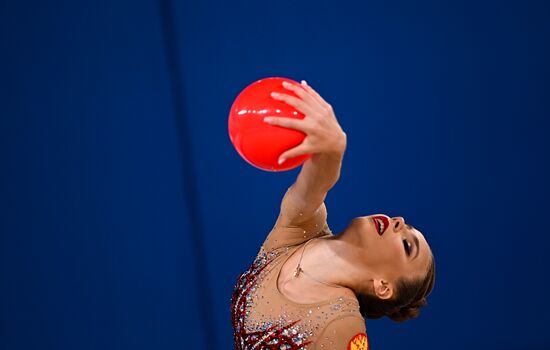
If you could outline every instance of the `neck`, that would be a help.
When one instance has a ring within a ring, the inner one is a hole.
[[[354,291],[359,291],[362,283],[368,275],[365,270],[356,262],[352,260],[356,249],[354,245],[339,238],[341,236],[331,236],[331,237],[315,239],[306,246],[302,260],[301,267],[316,279],[350,289]]]

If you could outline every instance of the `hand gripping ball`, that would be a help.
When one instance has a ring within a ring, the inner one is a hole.
[[[278,162],[279,156],[284,152],[299,145],[307,135],[301,131],[270,124],[263,121],[264,117],[269,116],[284,117],[300,119],[305,118],[304,114],[285,102],[271,97],[271,92],[277,92],[300,98],[295,94],[281,85],[285,81],[303,88],[298,82],[286,78],[272,77],[259,80],[246,87],[236,98],[229,113],[228,128],[230,140],[237,151],[248,163],[260,169],[268,171],[282,171],[292,169],[300,165],[312,156],[307,154],[288,159],[279,166]]]

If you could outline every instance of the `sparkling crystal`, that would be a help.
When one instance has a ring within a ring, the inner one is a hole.
[[[299,308],[291,304],[287,300],[280,296],[281,293],[274,282],[278,280],[272,277],[277,275],[284,264],[280,262],[291,256],[287,254],[296,251],[297,247],[290,245],[283,245],[278,248],[267,251],[262,247],[252,265],[244,272],[240,274],[236,282],[231,300],[232,321],[235,341],[233,346],[237,350],[247,349],[312,350],[316,346],[309,339],[314,337],[325,329],[326,325],[338,317],[347,315],[351,312],[358,312],[359,305],[348,303],[342,298],[335,297],[330,303],[324,303],[313,305],[309,308]],[[308,232],[302,227],[303,236]],[[270,242],[277,241],[277,237],[273,237]],[[275,263],[271,264],[278,257],[282,257]],[[279,243],[284,241],[280,238]]]

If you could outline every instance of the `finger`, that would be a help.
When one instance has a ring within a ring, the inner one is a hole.
[[[294,84],[284,81],[282,84],[284,88],[292,91],[298,96],[305,102],[311,106],[319,107],[323,107],[319,102],[312,94],[307,91],[305,86],[301,85],[298,85]]]
[[[307,103],[300,99],[289,95],[275,92],[272,92],[271,96],[275,99],[277,100],[281,100],[288,104],[292,106],[305,115],[313,115],[314,111]]]
[[[301,144],[287,151],[280,155],[278,162],[279,166],[281,164],[288,159],[296,157],[302,155],[307,154],[310,152],[307,146],[303,143],[301,143]]]
[[[330,104],[329,104],[304,80],[302,80],[302,84],[306,89],[309,93],[311,93],[317,101],[317,102],[321,104],[324,108],[329,109],[331,108]]]
[[[324,106],[326,106],[327,102],[321,97],[319,93],[318,93],[304,80],[302,80],[301,83],[304,88],[315,98],[317,102]]]
[[[273,125],[294,129],[299,130],[307,134],[310,130],[308,123],[305,120],[301,119],[282,117],[269,116],[262,119],[267,123]]]

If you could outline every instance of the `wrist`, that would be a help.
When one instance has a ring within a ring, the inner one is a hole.
[[[338,136],[334,138],[334,141],[325,153],[334,157],[342,157],[345,152],[347,145],[347,135],[342,131]]]

